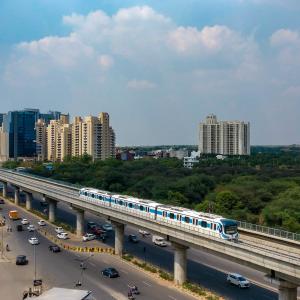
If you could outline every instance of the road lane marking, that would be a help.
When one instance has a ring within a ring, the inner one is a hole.
[[[141,282],[150,287],[151,287],[151,284],[148,283],[144,281]]]
[[[177,300],[177,298],[175,298],[172,296],[168,295],[169,298],[173,300]]]

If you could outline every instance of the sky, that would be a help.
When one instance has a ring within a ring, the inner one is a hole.
[[[42,111],[57,110],[76,116],[96,115],[102,111],[108,112],[117,137],[117,145],[198,144],[198,125],[208,114],[213,113],[221,120],[240,120],[249,121],[251,125],[251,145],[278,145],[300,143],[300,0],[100,0],[0,0],[0,112],[30,108],[38,108]]]

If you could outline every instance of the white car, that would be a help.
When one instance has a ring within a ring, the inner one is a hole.
[[[250,286],[250,282],[241,275],[236,273],[229,273],[227,276],[227,282],[231,284],[235,285],[241,288],[249,288]]]
[[[64,233],[64,229],[61,227],[56,227],[55,229],[56,233],[61,234],[59,233]]]
[[[141,235],[146,236],[150,235],[150,233],[145,230],[140,229],[139,232]]]
[[[166,247],[167,245],[167,244],[164,239],[165,238],[159,237],[158,237],[154,239],[154,244],[161,247]]]
[[[39,226],[46,226],[46,222],[44,220],[40,220],[37,222]]]
[[[24,225],[28,225],[29,223],[28,219],[23,218],[21,221],[21,224]]]
[[[112,231],[113,229],[112,225],[110,224],[104,224],[102,225],[102,229],[104,229],[106,231]]]
[[[82,238],[83,241],[88,241],[93,240],[97,237],[95,235],[90,233],[86,233]]]
[[[35,226],[33,225],[29,225],[27,228],[28,231],[31,232],[35,231]]]
[[[38,238],[34,237],[32,237],[28,239],[28,242],[33,245],[38,245],[39,243],[39,242]]]
[[[68,233],[63,232],[58,234],[57,233],[57,237],[60,239],[64,239],[65,240],[69,238],[68,235]]]

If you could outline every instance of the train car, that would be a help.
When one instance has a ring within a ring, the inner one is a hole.
[[[121,195],[113,195],[111,199],[111,207],[119,210],[126,211],[134,215],[140,216],[152,219],[156,219],[156,207],[160,205],[160,204],[151,200],[147,200]]]
[[[81,188],[79,192],[79,197],[84,200],[101,206],[107,206],[107,207],[111,206],[111,198],[112,194],[105,191],[97,190],[99,189],[87,188]]]

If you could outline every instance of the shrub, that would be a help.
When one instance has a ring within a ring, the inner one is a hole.
[[[206,291],[201,286],[191,283],[187,282],[186,281],[183,285],[184,288],[191,291],[192,292],[197,294],[201,296],[205,296],[206,295]],[[211,300],[213,300],[212,298]]]
[[[170,274],[162,270],[159,270],[159,276],[164,279],[169,281],[173,281],[174,279],[173,275]]]

